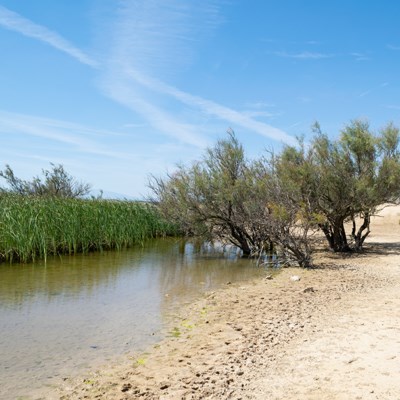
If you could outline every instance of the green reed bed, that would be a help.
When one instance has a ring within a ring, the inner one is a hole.
[[[66,254],[113,249],[121,249],[140,243],[149,238],[178,234],[175,227],[162,219],[154,205],[130,201],[86,200],[28,197],[6,194],[0,194],[0,261],[17,262],[29,262],[39,258],[46,259],[47,255]]]

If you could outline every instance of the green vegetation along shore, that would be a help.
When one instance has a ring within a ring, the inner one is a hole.
[[[93,200],[24,196],[2,192],[0,196],[0,262],[28,262],[43,259],[50,255],[67,254],[125,248],[142,242],[146,239],[150,238],[177,234],[175,227],[164,220],[153,205],[137,202],[127,201]]]

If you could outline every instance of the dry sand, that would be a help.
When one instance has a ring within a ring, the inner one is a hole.
[[[372,231],[364,254],[347,256],[336,255],[325,251],[317,255],[317,268],[313,270],[287,268],[271,279],[260,279],[244,286],[228,284],[225,289],[210,294],[182,312],[183,318],[176,321],[175,337],[167,338],[144,354],[132,357],[123,365],[118,365],[75,380],[66,380],[61,389],[45,398],[70,399],[268,399],[347,399],[400,399],[400,207],[386,208],[372,223]],[[299,275],[300,281],[291,280],[292,275]]]

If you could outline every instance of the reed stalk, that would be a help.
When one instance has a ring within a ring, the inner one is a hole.
[[[154,205],[138,202],[110,200],[91,200],[29,197],[4,193],[0,197],[0,262],[30,262],[39,259],[45,259],[50,255],[83,253],[114,249],[123,249],[134,245],[143,243],[146,239],[177,234],[175,227],[163,219]]]

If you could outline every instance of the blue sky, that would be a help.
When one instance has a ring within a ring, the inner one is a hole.
[[[389,0],[384,1],[244,0],[57,0],[0,0],[0,165],[10,164],[18,176],[29,178],[48,167],[50,162],[63,164],[72,175],[92,184],[94,188],[138,198],[149,194],[146,185],[149,174],[162,175],[173,170],[177,163],[189,164],[193,160],[201,158],[205,148],[224,136],[228,128],[233,128],[250,157],[258,156],[267,148],[280,149],[283,144],[294,143],[296,136],[310,137],[310,126],[316,119],[330,136],[336,137],[345,124],[355,118],[367,118],[375,131],[391,121],[400,126],[400,32],[398,28],[400,2]]]

